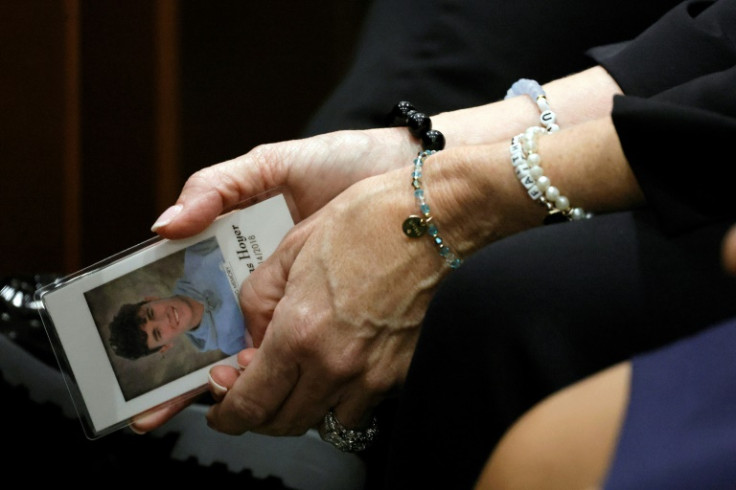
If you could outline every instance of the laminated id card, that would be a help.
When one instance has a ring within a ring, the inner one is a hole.
[[[135,416],[207,391],[208,370],[215,364],[236,365],[235,354],[252,345],[238,299],[241,284],[275,249],[294,224],[296,215],[287,195],[279,189],[262,195],[221,216],[204,231],[186,239],[170,240],[156,237],[38,290],[35,297],[42,303],[41,316],[88,439],[94,439],[130,424]]]

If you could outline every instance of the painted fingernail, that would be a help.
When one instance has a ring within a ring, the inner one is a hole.
[[[154,231],[167,225],[180,213],[183,207],[181,204],[177,204],[170,207],[162,213],[153,225],[151,230]]]
[[[228,392],[227,388],[217,383],[212,377],[210,373],[208,376],[210,386],[216,396],[222,397],[223,396]]]

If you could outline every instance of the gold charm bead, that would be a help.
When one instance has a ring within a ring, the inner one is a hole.
[[[414,190],[415,201],[419,208],[421,215],[411,215],[402,222],[402,229],[406,236],[413,238],[421,237],[428,234],[443,259],[452,269],[456,269],[462,264],[462,260],[443,239],[440,235],[435,223],[433,223],[429,204],[426,202],[424,190],[422,186],[423,165],[426,158],[436,152],[431,150],[426,150],[419,153],[414,162],[411,185]]]
[[[425,219],[416,215],[412,215],[405,219],[402,225],[403,232],[410,238],[417,238],[425,235],[429,227]]]

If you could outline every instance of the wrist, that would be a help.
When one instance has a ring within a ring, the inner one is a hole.
[[[443,237],[460,257],[466,257],[485,245],[512,234],[540,225],[545,215],[545,210],[531,202],[517,180],[510,164],[508,142],[491,145],[454,148],[433,155],[426,160],[424,168],[425,186],[428,197],[432,204],[433,218]]]
[[[445,134],[448,148],[466,145],[489,144],[509,140],[540,120],[540,112],[534,100],[527,96],[517,96],[480,106],[441,113],[431,117],[435,126]],[[615,80],[601,67],[593,67],[585,71],[546,83],[542,87],[551,108],[557,115],[558,124],[564,128],[608,115],[612,110],[613,96],[622,92]]]
[[[475,107],[442,113],[432,117],[435,127],[440,128],[445,135],[447,148],[475,145],[491,144],[503,141],[507,141],[514,135],[523,130],[539,119],[539,112],[535,103],[527,97],[516,97],[512,99],[503,100]]]
[[[549,99],[554,106],[562,126],[569,127],[584,122],[610,115],[612,108],[614,95],[621,94],[622,90],[611,76],[600,65],[542,85]]]
[[[544,160],[545,173],[576,205],[597,214],[635,208],[644,204],[645,200],[637,181],[625,157],[612,121],[610,117],[603,117],[596,120],[591,120],[555,134],[551,137],[539,139],[539,150]]]

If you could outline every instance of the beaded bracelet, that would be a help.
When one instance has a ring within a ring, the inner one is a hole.
[[[540,111],[540,124],[549,132],[554,132],[560,129],[556,122],[556,114],[551,110],[546,97],[546,93],[540,84],[534,80],[522,78],[513,83],[506,93],[505,100],[520,95],[528,95],[537,105]]]
[[[414,161],[414,165],[412,175],[412,185],[416,202],[422,215],[411,215],[404,220],[402,227],[405,234],[411,238],[415,238],[420,237],[428,233],[433,242],[438,249],[440,255],[452,269],[456,269],[462,264],[462,260],[443,239],[433,221],[430,208],[426,201],[424,191],[422,187],[422,169],[426,158],[436,152],[435,150],[424,150],[418,154]]]
[[[538,126],[532,126],[523,133],[513,137],[510,147],[511,161],[517,177],[532,199],[541,203],[547,208],[548,214],[543,223],[547,224],[591,218],[593,213],[589,213],[578,207],[572,208],[567,197],[561,194],[557,187],[552,186],[549,178],[545,176],[541,164],[541,158],[538,152],[538,135],[549,133],[544,129]]]
[[[438,151],[444,149],[445,143],[444,135],[439,131],[432,129],[431,119],[425,114],[416,110],[410,102],[406,101],[402,101],[396,104],[388,116],[388,125],[393,127],[400,126],[408,126],[410,133],[421,141],[423,150],[431,150]]]

